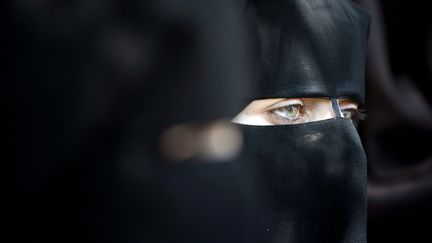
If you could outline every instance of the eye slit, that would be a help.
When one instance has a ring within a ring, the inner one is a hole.
[[[292,121],[299,119],[301,111],[302,105],[298,104],[291,104],[293,105],[289,105],[271,110],[270,109],[270,113],[280,119]]]

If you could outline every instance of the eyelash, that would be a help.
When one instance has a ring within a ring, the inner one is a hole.
[[[366,120],[367,116],[366,110],[364,109],[359,109],[355,110],[354,116],[351,119],[353,122],[356,128],[358,128],[360,122]]]

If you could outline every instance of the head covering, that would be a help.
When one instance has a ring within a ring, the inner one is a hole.
[[[250,0],[245,10],[245,14],[251,23],[251,37],[256,57],[255,68],[258,85],[252,93],[252,98],[309,97],[340,97],[344,96],[354,98],[360,103],[364,103],[364,76],[365,54],[369,25],[369,15],[348,0],[272,0],[268,1],[256,0]]]
[[[262,180],[263,196],[260,223],[256,231],[258,242],[366,242],[366,218],[367,172],[366,157],[358,133],[351,120],[341,117],[336,97],[348,97],[364,103],[364,69],[365,51],[369,22],[369,15],[348,0],[281,0],[267,1],[251,0],[245,10],[245,15],[250,19],[251,39],[255,53],[257,86],[251,93],[250,99],[308,97],[327,97],[332,99],[333,110],[338,117],[304,124],[267,126],[240,125],[244,132],[245,152],[254,156]]]

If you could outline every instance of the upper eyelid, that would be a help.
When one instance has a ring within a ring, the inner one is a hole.
[[[345,102],[339,102],[339,105],[341,109],[344,108],[349,108],[358,109],[358,104],[357,104],[353,102],[347,101],[343,101]]]
[[[358,110],[358,107],[354,106],[340,106],[340,110]]]
[[[358,102],[353,99],[349,98],[339,98],[337,99],[339,104],[351,104],[358,105]]]
[[[280,101],[269,106],[264,109],[267,111],[269,111],[281,108],[292,105],[299,105],[304,106],[304,104],[303,100],[299,98],[300,99],[288,99]]]

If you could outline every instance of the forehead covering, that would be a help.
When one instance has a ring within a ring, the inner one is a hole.
[[[251,38],[253,45],[255,58],[257,85],[253,92],[252,99],[267,98],[298,97],[350,97],[364,104],[364,76],[365,54],[370,18],[369,14],[348,0],[250,0],[246,6],[245,13],[251,28]]]

